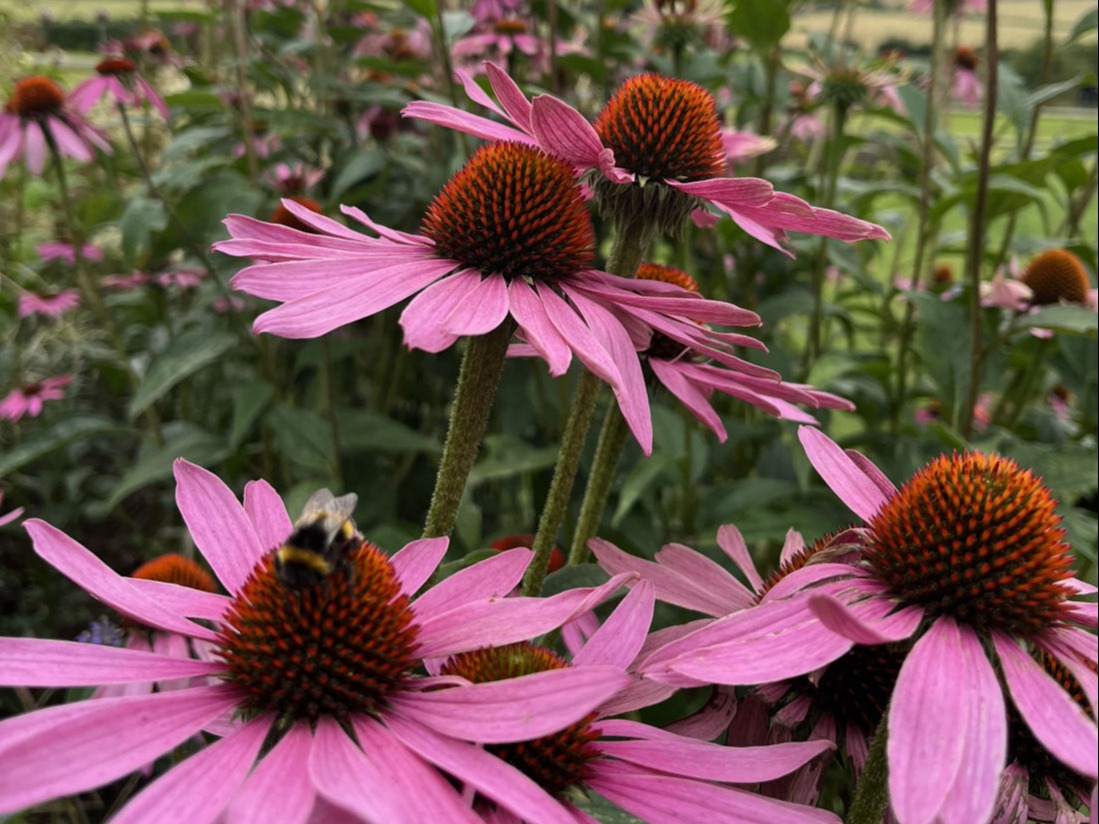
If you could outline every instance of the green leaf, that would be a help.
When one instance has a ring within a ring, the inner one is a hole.
[[[195,327],[184,333],[171,342],[166,350],[155,357],[149,366],[130,404],[128,413],[131,420],[135,418],[177,384],[219,358],[236,344],[235,336],[227,332],[210,330],[203,327]]]
[[[441,446],[437,440],[381,414],[364,410],[340,409],[337,413],[341,449],[358,449],[376,452],[407,453],[427,453],[432,454],[441,452]]]
[[[786,4],[775,0],[734,0],[733,7],[727,16],[727,25],[733,34],[750,42],[755,49],[762,50],[776,46],[790,29],[791,19]]]
[[[364,178],[374,176],[384,168],[387,160],[381,151],[360,151],[343,160],[341,170],[332,185],[331,199],[336,200],[348,189]]]
[[[1079,305],[1050,305],[1022,319],[1021,325],[1028,328],[1039,328],[1050,329],[1060,333],[1089,336],[1094,339],[1099,335],[1099,315],[1093,310]]]
[[[163,205],[160,201],[138,194],[132,196],[119,220],[124,265],[127,270],[135,268],[135,261],[146,256],[151,248],[150,233],[161,231],[167,226],[167,215]]]
[[[404,5],[419,15],[434,23],[437,9],[436,0],[405,0]]]
[[[227,213],[254,214],[264,199],[263,193],[251,185],[246,177],[235,171],[223,169],[207,176],[200,186],[187,192],[178,203],[176,210],[182,222],[187,225],[193,236],[204,237],[214,235],[225,236],[220,224]]]
[[[659,477],[668,468],[675,465],[675,456],[665,453],[654,455],[647,459],[643,458],[636,463],[627,476],[624,482],[611,523],[617,528],[623,518],[637,502],[644,493]]]
[[[69,444],[95,436],[124,431],[124,427],[109,419],[95,416],[81,416],[61,419],[20,439],[15,445],[0,454],[0,479],[40,457]]]
[[[547,468],[555,464],[558,451],[557,446],[541,447],[534,447],[512,435],[488,435],[485,439],[485,449],[488,455],[474,467],[469,476],[468,481],[470,485],[490,480],[497,480]]]
[[[1028,101],[1031,106],[1035,106],[1040,105],[1066,92],[1075,90],[1080,85],[1082,78],[1079,74],[1067,80],[1047,85],[1038,88],[1028,96]]]
[[[1066,44],[1071,44],[1085,35],[1099,27],[1099,8],[1092,8],[1084,13],[1072,27],[1066,40]]]
[[[576,588],[600,586],[609,580],[608,574],[596,564],[592,563],[578,565],[566,566],[546,577],[541,595],[545,597]]]
[[[144,487],[171,477],[173,463],[178,458],[183,458],[202,466],[212,465],[224,459],[230,451],[223,438],[184,422],[177,422],[164,428],[165,445],[142,456],[120,479],[105,502],[94,507],[97,515],[102,516],[107,514],[129,495]]]
[[[916,347],[926,370],[936,387],[938,395],[948,409],[954,409],[966,396],[971,368],[972,335],[967,309],[959,302],[944,302],[937,295],[923,294],[914,294],[909,296],[917,306],[917,324]]]
[[[329,422],[319,414],[311,410],[294,408],[282,403],[276,403],[269,411],[265,419],[273,432],[276,451],[287,460],[307,470],[318,472],[328,472],[331,468],[331,439]]]
[[[233,391],[233,418],[230,430],[229,443],[235,449],[241,442],[258,417],[275,396],[275,388],[265,381],[255,380],[238,387]]]

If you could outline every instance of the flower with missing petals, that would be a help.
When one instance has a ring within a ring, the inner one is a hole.
[[[65,388],[73,379],[73,374],[64,374],[29,383],[14,389],[0,401],[0,418],[15,421],[25,416],[36,417],[41,413],[45,402],[59,400],[65,398]]]
[[[839,658],[855,645],[898,645],[905,653],[888,709],[889,790],[893,814],[901,824],[947,821],[986,822],[993,816],[1008,756],[1009,700],[1038,743],[1060,765],[1092,783],[1099,772],[1096,722],[1039,662],[1048,656],[1070,673],[1094,707],[1099,697],[1097,673],[1096,603],[1071,600],[1096,590],[1071,574],[1072,557],[1051,495],[1032,474],[1006,458],[978,453],[940,457],[923,468],[899,490],[864,456],[846,453],[820,432],[803,426],[799,434],[811,462],[832,489],[866,523],[864,547],[855,562],[819,564],[812,569],[820,586],[802,591],[757,615],[759,608],[738,613],[672,642],[645,662],[649,678],[673,678],[677,675],[728,684],[774,681],[806,674]]]
[[[233,239],[215,244],[217,251],[256,260],[232,278],[236,289],[284,303],[258,317],[253,329],[291,338],[315,337],[415,296],[400,316],[405,342],[412,347],[439,353],[465,335],[484,335],[509,321],[558,377],[568,369],[573,354],[613,389],[623,414],[646,454],[652,449],[652,423],[638,350],[647,347],[652,329],[694,347],[721,362],[737,362],[724,336],[699,324],[758,325],[758,316],[729,304],[707,300],[676,285],[616,277],[594,268],[594,229],[573,171],[567,164],[531,146],[501,141],[481,147],[430,204],[420,234],[407,234],[378,225],[357,208],[342,206],[342,212],[378,235],[364,235],[287,199],[282,206],[313,231],[305,232],[232,214],[225,222]]]
[[[618,668],[606,666],[538,673],[487,685],[416,674],[424,662],[537,636],[589,611],[631,578],[622,575],[593,590],[573,590],[545,599],[502,597],[520,580],[533,553],[516,549],[465,569],[417,596],[446,552],[447,538],[417,540],[390,558],[366,540],[348,546],[345,563],[316,585],[296,587],[284,583],[274,564],[274,553],[294,528],[276,491],[263,481],[247,485],[243,504],[210,472],[181,460],[175,464],[178,506],[196,544],[229,596],[157,580],[120,577],[76,541],[39,519],[24,523],[40,556],[99,600],[146,627],[211,644],[209,660],[168,656],[152,651],[30,638],[0,638],[0,681],[6,685],[48,687],[121,685],[192,679],[179,689],[76,702],[31,712],[0,722],[0,814],[113,782],[206,729],[221,736],[150,784],[117,812],[112,822],[228,820],[302,822],[329,803],[362,820],[477,822],[466,800],[406,739],[412,736],[496,745],[546,735],[581,720],[631,681]],[[498,786],[503,779],[495,762],[470,764],[464,780]]]
[[[17,307],[17,315],[22,318],[34,315],[41,315],[47,317],[57,317],[79,306],[80,302],[80,292],[76,289],[66,289],[55,293],[39,294],[31,292],[25,292],[19,296]]]
[[[579,112],[554,96],[540,95],[529,101],[506,73],[491,63],[485,67],[500,105],[495,104],[468,75],[460,74],[469,97],[509,121],[507,125],[440,104],[416,101],[405,107],[403,114],[490,140],[513,140],[535,145],[582,170],[592,169],[591,190],[604,211],[635,213],[643,209],[654,215],[664,229],[676,233],[694,212],[697,221],[706,222],[704,208],[708,203],[725,213],[754,238],[789,254],[781,245],[788,231],[810,232],[849,241],[890,237],[882,227],[826,209],[818,209],[791,195],[774,191],[770,183],[762,179],[725,177],[725,154],[715,102],[707,90],[687,81],[647,73],[630,78],[614,93],[592,125]]]
[[[76,111],[84,115],[105,95],[111,98],[118,106],[139,106],[146,101],[167,120],[169,116],[168,108],[159,94],[137,70],[134,60],[122,57],[106,57],[95,66],[97,74],[78,84],[70,94],[69,101]]]
[[[0,179],[4,175],[10,163],[20,157],[24,158],[28,169],[35,175],[41,174],[52,145],[60,157],[69,157],[86,162],[93,160],[95,149],[111,154],[111,147],[104,136],[84,120],[79,111],[69,105],[63,90],[50,78],[37,75],[23,78],[17,81],[12,93],[0,115]]]

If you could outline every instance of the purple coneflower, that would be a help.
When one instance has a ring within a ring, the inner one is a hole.
[[[265,178],[284,196],[301,195],[311,189],[325,177],[325,171],[297,161],[295,164],[279,163],[265,173]]]
[[[967,46],[960,46],[955,50],[953,77],[949,96],[971,108],[976,107],[983,97],[984,91],[983,83],[977,73],[979,58],[976,51],[972,48]]]
[[[67,105],[65,94],[61,87],[48,77],[36,75],[23,78],[16,82],[12,93],[0,115],[0,179],[4,175],[10,163],[22,155],[28,168],[35,176],[42,172],[52,143],[58,154],[86,162],[93,160],[95,148],[109,154],[112,150],[105,137],[83,119],[80,113]]]
[[[65,395],[65,388],[73,379],[73,374],[64,374],[29,383],[14,389],[0,401],[0,418],[15,421],[27,416],[36,417],[41,413],[45,402],[64,399]]]
[[[316,337],[416,295],[399,319],[408,346],[431,352],[443,351],[463,336],[485,335],[512,318],[520,334],[547,363],[555,376],[565,373],[574,354],[614,391],[624,417],[646,454],[652,449],[652,431],[648,400],[637,349],[646,347],[652,328],[725,363],[738,363],[724,335],[699,324],[758,325],[758,316],[729,304],[707,300],[674,284],[619,278],[593,268],[595,230],[570,166],[531,146],[499,141],[482,147],[436,197],[429,208],[420,235],[407,234],[378,225],[357,208],[342,206],[342,212],[379,235],[366,236],[288,200],[282,206],[313,231],[309,233],[232,214],[225,222],[233,239],[215,244],[216,250],[261,261],[236,273],[232,282],[237,289],[284,304],[258,317],[253,329],[290,338]]]
[[[811,569],[818,580],[837,579],[777,604],[744,611],[677,640],[650,658],[650,677],[675,679],[675,674],[726,684],[760,683],[806,674],[839,658],[854,645],[900,644],[905,658],[888,704],[889,791],[893,811],[900,824],[925,824],[934,820],[983,822],[992,816],[1008,755],[1009,704],[1053,759],[1088,784],[1098,775],[1096,723],[1041,663],[1048,658],[1069,672],[1094,708],[1099,700],[1097,674],[1096,603],[1069,600],[1073,596],[1094,593],[1096,589],[1072,576],[1072,558],[1051,495],[1032,474],[1008,459],[976,453],[939,457],[898,489],[864,456],[846,453],[820,432],[803,426],[799,434],[811,462],[832,489],[866,523],[865,544],[857,563],[819,563]]]
[[[135,61],[121,57],[107,57],[99,62],[95,67],[97,75],[84,80],[74,88],[69,97],[70,104],[81,114],[87,113],[104,95],[108,95],[118,104],[126,106],[138,106],[145,100],[152,106],[167,120],[169,116],[168,108],[159,94],[137,71]]]
[[[128,275],[119,274],[109,275],[100,278],[99,283],[105,287],[122,291],[129,291],[137,288],[150,282],[152,278],[147,272],[135,271]]]
[[[36,252],[43,261],[54,260],[59,260],[71,265],[75,265],[78,247],[81,256],[85,261],[98,262],[103,259],[103,249],[93,244],[87,243],[77,244],[65,241],[50,241],[36,245]]]
[[[538,673],[493,684],[470,685],[453,678],[414,676],[424,658],[437,659],[534,637],[590,610],[628,580],[620,576],[595,589],[568,591],[548,599],[503,598],[520,579],[533,555],[516,549],[465,569],[415,597],[441,561],[448,543],[445,537],[415,541],[390,558],[364,540],[348,548],[345,563],[317,585],[296,588],[282,582],[272,552],[291,534],[292,524],[276,491],[262,480],[246,486],[244,504],[213,474],[179,459],[176,463],[177,502],[195,543],[230,596],[153,580],[120,577],[80,544],[40,519],[26,522],[36,553],[95,597],[140,624],[213,644],[212,661],[171,657],[145,651],[31,638],[0,638],[0,682],[24,686],[99,686],[191,678],[199,682],[179,689],[72,703],[25,714],[0,723],[0,812],[6,813],[105,784],[139,768],[205,729],[224,734],[145,788],[118,813],[113,822],[229,820],[303,822],[325,801],[370,822],[477,821],[468,804],[436,770],[397,737],[414,735],[501,744],[551,734],[586,716],[631,681],[617,667]],[[473,783],[500,784],[500,769],[484,761],[470,764],[463,778]]]
[[[590,183],[600,204],[628,202],[632,210],[658,210],[665,228],[676,232],[686,217],[709,203],[728,215],[751,236],[788,254],[781,244],[788,230],[815,233],[850,241],[874,238],[889,239],[889,234],[879,226],[829,210],[815,208],[791,195],[775,191],[770,183],[762,179],[725,177],[726,159],[716,105],[711,94],[696,83],[650,74],[633,76],[617,90],[591,125],[579,112],[551,95],[540,95],[529,101],[505,72],[489,62],[485,68],[500,104],[494,103],[466,73],[460,75],[470,98],[508,120],[509,126],[441,104],[415,100],[404,109],[404,114],[490,140],[510,140],[535,145],[583,170],[599,170]]]
[[[17,314],[21,318],[37,315],[49,317],[57,317],[80,305],[80,292],[76,289],[66,289],[55,293],[38,294],[31,292],[25,292],[19,296],[17,307]]]

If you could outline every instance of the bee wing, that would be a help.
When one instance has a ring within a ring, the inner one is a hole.
[[[351,520],[351,516],[357,504],[357,496],[354,492],[337,497],[328,489],[321,489],[311,495],[304,506],[302,514],[298,520],[297,524],[312,523],[318,523],[322,525],[330,540],[334,539],[345,523]]]
[[[329,489],[324,488],[315,492],[308,498],[303,507],[300,520],[304,519],[308,516],[312,516],[319,512],[326,511],[330,509],[335,497]]]

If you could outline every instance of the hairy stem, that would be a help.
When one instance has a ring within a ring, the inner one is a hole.
[[[882,819],[888,803],[887,718],[884,716],[873,737],[866,762],[857,786],[847,818],[847,824],[878,824]]]
[[[610,489],[628,434],[626,422],[616,404],[610,404],[605,415],[573,538],[568,559],[569,566],[585,563],[589,559],[588,540],[596,534],[602,514],[605,508]]]

